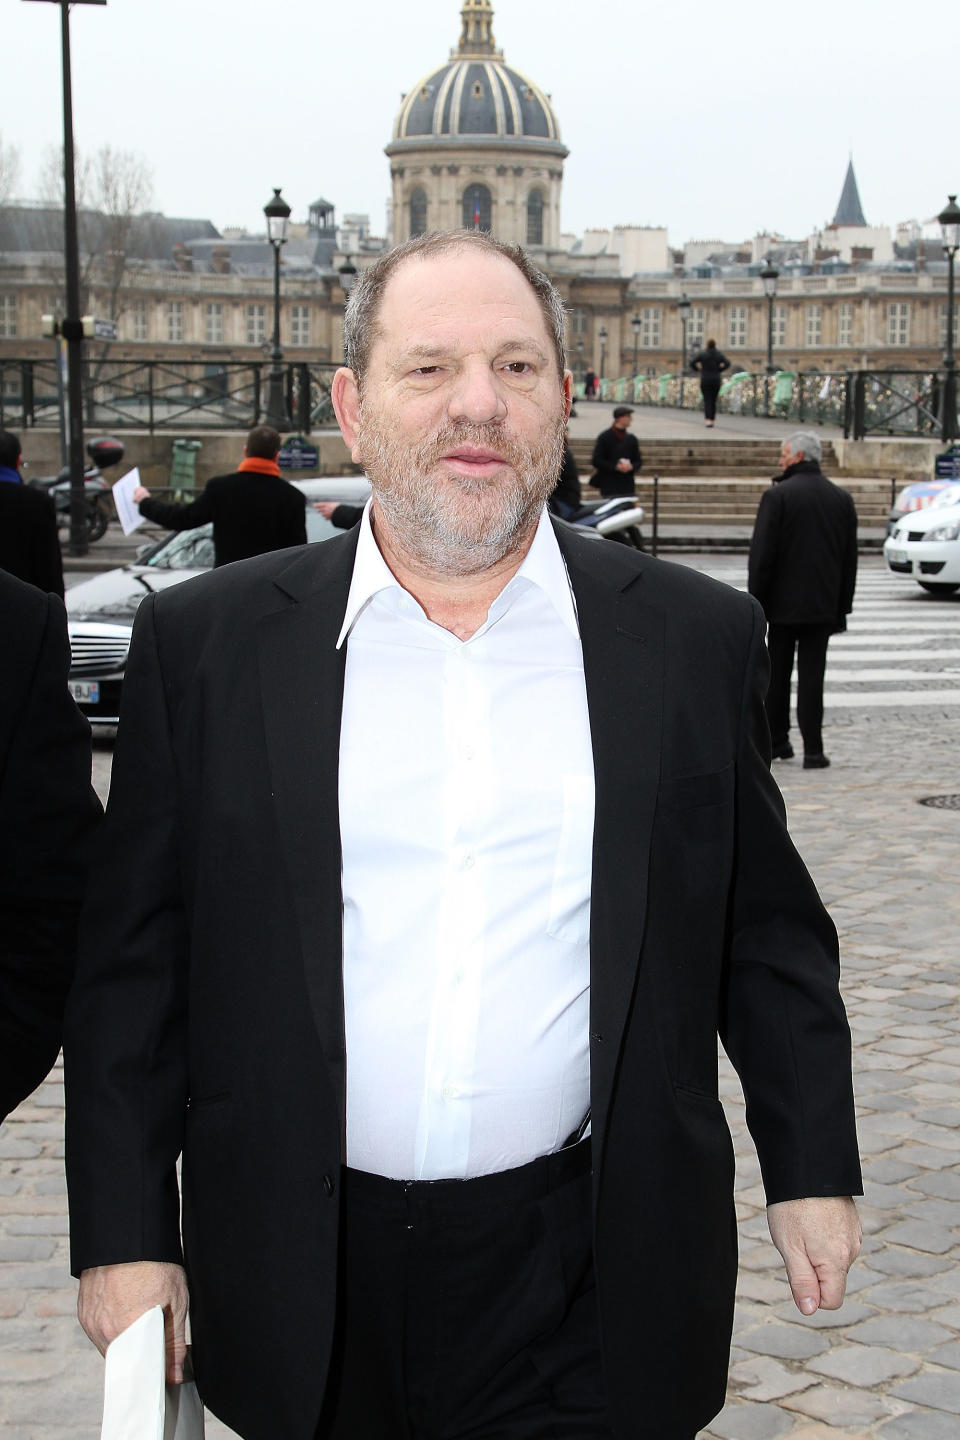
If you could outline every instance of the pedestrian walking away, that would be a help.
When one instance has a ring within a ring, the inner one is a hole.
[[[189,1304],[195,1376],[205,1404],[247,1440],[387,1440],[418,1436],[690,1440],[724,1405],[736,1275],[733,1149],[718,1096],[718,1032],[745,1085],[775,1241],[801,1314],[839,1307],[860,1236],[849,1031],[839,993],[837,937],[787,831],[763,714],[764,619],[754,599],[700,574],[581,534],[545,509],[560,470],[573,378],[565,368],[563,299],[525,254],[478,230],[420,236],[375,259],[350,292],[332,401],[348,449],[373,486],[360,523],[321,545],[252,559],[146,597],[136,614],[100,865],[91,883],[65,1037],[70,1235],[83,1327],[101,1350],[146,1307],[165,1308],[170,1380],[181,1379]]]
[[[101,809],[90,783],[91,763],[90,728],[67,692],[70,657],[64,608],[60,599],[0,571],[0,675],[0,821],[4,842],[0,873],[0,1121],[44,1080],[60,1050],[64,1006],[75,965],[77,928],[84,878]]]
[[[723,372],[730,368],[730,360],[717,348],[715,339],[708,339],[705,347],[694,355],[690,363],[691,369],[700,374],[700,385],[704,408],[705,424],[709,429],[715,425],[716,407]]]
[[[20,468],[22,463],[20,439],[12,432],[0,430],[0,569],[46,592],[64,597],[64,584],[55,505],[51,497],[23,484]]]
[[[281,476],[277,458],[281,443],[280,434],[270,426],[259,426],[251,430],[244,447],[244,458],[235,473],[210,478],[199,498],[189,503],[163,502],[151,496],[149,489],[139,486],[132,496],[144,517],[171,530],[193,529],[212,521],[215,556],[215,566],[306,543],[305,496]]]
[[[852,609],[857,569],[857,515],[852,495],[827,479],[820,470],[821,442],[813,432],[797,431],[782,442],[780,460],[782,471],[761,498],[750,546],[747,589],[760,601],[768,622],[768,645],[771,671],[766,703],[774,759],[787,760],[795,755],[790,739],[790,694],[795,655],[798,674],[797,719],[803,743],[805,769],[823,769],[831,763],[823,749],[823,692],[827,650],[830,635],[846,630],[846,617]]]
[[[595,470],[593,482],[603,497],[632,496],[635,492],[635,477],[642,467],[642,455],[636,437],[628,433],[634,411],[628,406],[619,406],[614,409],[612,426],[597,437],[591,459]]]

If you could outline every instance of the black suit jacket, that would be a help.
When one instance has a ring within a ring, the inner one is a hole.
[[[851,494],[825,478],[816,462],[804,460],[788,468],[761,497],[750,548],[748,590],[759,600],[770,623],[787,625],[806,624],[825,625],[836,631],[843,631],[853,603],[857,569],[857,514]]]
[[[0,569],[44,591],[64,597],[64,584],[55,505],[52,497],[36,489],[3,480],[0,484]]]
[[[74,1268],[138,1258],[179,1260],[181,1243],[175,1163],[183,1149],[183,1244],[190,1282],[196,1369],[204,1399],[231,1426],[254,1440],[311,1440],[318,1417],[334,1316],[345,1069],[337,762],[345,653],[336,649],[355,552],[357,531],[295,554],[273,555],[147,598],[139,612],[125,683],[102,874],[123,863],[124,885],[94,882],[87,910],[81,968],[67,1028],[67,1152]],[[608,1391],[618,1437],[634,1437],[639,1414],[658,1440],[686,1440],[723,1405],[736,1264],[732,1147],[717,1094],[717,1031],[742,1075],[770,1200],[858,1190],[847,1025],[838,993],[836,936],[786,832],[781,798],[770,776],[762,697],[766,680],[763,615],[749,598],[696,574],[557,525],[582,632],[596,777],[591,936],[591,1057],[596,1265]]]
[[[90,729],[67,692],[69,652],[63,603],[4,573],[0,575],[0,837],[0,1121],[46,1077],[60,1049],[63,1009],[75,962],[77,922],[90,842],[101,811],[90,785]]]
[[[276,550],[306,543],[305,496],[282,477],[251,471],[246,471],[211,478],[198,498],[188,504],[166,503],[153,498],[140,502],[139,509],[147,519],[173,530],[196,528],[212,520],[216,567]]]

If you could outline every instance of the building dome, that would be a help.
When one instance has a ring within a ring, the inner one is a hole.
[[[565,157],[556,116],[547,95],[534,83],[503,62],[503,53],[495,48],[492,30],[492,0],[464,0],[461,11],[462,25],[460,42],[447,63],[424,76],[404,97],[395,122],[390,154],[405,141],[419,141],[428,137],[438,142],[447,139],[456,143],[471,140],[541,141],[551,151]]]
[[[569,154],[561,140],[557,119],[547,95],[523,75],[505,64],[492,35],[492,0],[461,0],[461,36],[447,63],[432,70],[404,96],[386,152],[390,158],[392,183],[391,234],[395,243],[419,234],[464,227],[489,231],[506,242],[544,251],[556,246],[560,235],[560,196],[563,160]]]

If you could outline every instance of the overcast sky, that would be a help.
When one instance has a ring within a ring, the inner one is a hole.
[[[797,238],[832,218],[851,151],[869,224],[933,217],[960,185],[953,64],[960,35],[957,0],[932,0],[914,9],[896,0],[804,0],[763,6],[689,0],[653,5],[634,0],[495,1],[494,33],[507,62],[551,94],[569,156],[564,166],[563,225],[568,232],[625,223],[667,226],[673,245],[695,237],[740,240],[768,227]],[[106,142],[143,153],[153,168],[155,209],[263,230],[262,206],[279,183],[298,220],[318,195],[333,201],[338,219],[347,211],[368,212],[375,234],[384,230],[390,168],[383,153],[402,94],[444,61],[459,38],[459,0],[123,0],[76,5],[71,12],[75,133],[78,146],[92,150]],[[0,135],[20,153],[19,196],[34,197],[45,150],[62,139],[59,5],[28,0],[4,0],[0,28],[5,56]]]

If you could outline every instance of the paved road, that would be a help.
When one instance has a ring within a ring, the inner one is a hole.
[[[828,771],[804,772],[797,761],[777,764],[794,835],[833,913],[841,934],[846,998],[855,1038],[857,1090],[867,1190],[862,1209],[866,1239],[844,1310],[809,1321],[798,1316],[766,1234],[757,1164],[745,1129],[738,1083],[724,1063],[722,1091],[736,1141],[742,1268],[728,1406],[700,1440],[957,1440],[960,1427],[960,1016],[957,980],[959,810],[919,805],[922,797],[960,792],[960,601],[937,601],[887,575],[878,559],[864,562],[850,632],[832,643],[828,670],[826,745],[834,763]],[[0,1425],[5,1440],[96,1440],[102,1364],[74,1324],[75,1288],[66,1276],[67,1227],[62,1169],[62,1085],[58,1070],[0,1131]],[[742,586],[745,560],[734,557],[689,557],[688,562]],[[106,789],[111,751],[101,744],[94,759],[98,788]],[[222,1440],[232,1432],[211,1421],[207,1435]],[[696,1365],[697,1336],[690,1335],[690,1365]]]

